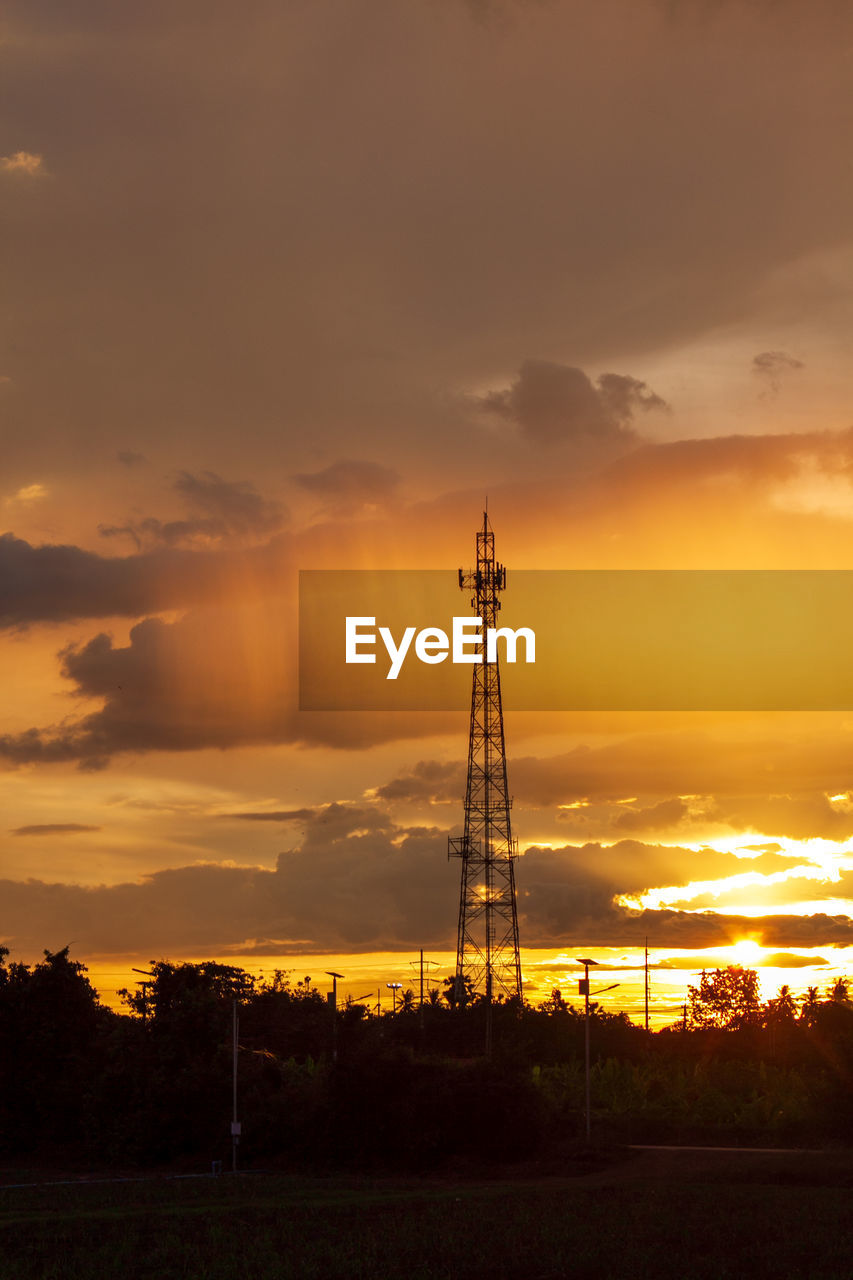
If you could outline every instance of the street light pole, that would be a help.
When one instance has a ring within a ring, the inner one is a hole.
[[[585,996],[585,1116],[586,1138],[589,1143],[591,1134],[590,1063],[590,1007],[589,966],[599,963],[591,958],[581,958],[576,961],[584,966],[584,978],[579,983],[579,992]],[[594,994],[598,995],[614,989],[621,984],[615,983],[607,987],[598,989]]]
[[[579,992],[584,995],[585,1001],[585,1119],[586,1139],[589,1144],[591,1133],[591,1098],[590,1075],[590,1026],[589,1003],[589,966],[599,963],[590,958],[578,958],[577,963],[584,965],[584,977],[579,983]]]
[[[345,976],[331,971],[325,971],[328,975],[333,977],[333,990],[330,994],[331,998],[330,1002],[332,1009],[332,1057],[333,1061],[337,1061],[337,979]]]
[[[403,984],[400,982],[386,982],[386,987],[392,989],[392,1012],[396,1014],[396,991],[402,988]]]
[[[237,999],[235,997],[232,1003],[233,1014],[232,1037],[232,1070],[233,1108],[231,1129],[232,1143],[232,1171],[237,1172],[237,1149],[241,1132],[241,1126],[237,1114],[237,1071],[239,1046],[238,1042],[239,1028],[238,1008]]]

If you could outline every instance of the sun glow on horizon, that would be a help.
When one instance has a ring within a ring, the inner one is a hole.
[[[754,968],[762,964],[766,953],[766,949],[753,939],[749,938],[739,940],[729,949],[737,964],[743,967]]]

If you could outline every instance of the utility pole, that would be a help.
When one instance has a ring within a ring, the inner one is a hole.
[[[419,965],[420,983],[419,1024],[421,1036],[423,1034],[424,1028],[424,1005],[425,983],[429,976],[429,972],[431,968],[437,967],[437,962],[429,960],[424,961],[424,949],[420,947],[419,954],[419,961],[410,961],[410,965]]]
[[[645,954],[644,969],[645,981],[644,985],[645,993],[645,1032],[649,1033],[649,970],[648,947],[648,939],[646,936],[645,943]]]
[[[233,1099],[233,1110],[231,1127],[232,1143],[232,1171],[237,1172],[237,1149],[241,1132],[241,1125],[237,1117],[237,1080],[238,1058],[238,1032],[239,1024],[237,999],[234,997],[232,1004],[233,1015],[232,1034],[232,1077]]]
[[[457,1004],[462,1002],[467,978],[486,1001],[486,1056],[491,1054],[493,1001],[500,994],[521,1001],[522,987],[514,866],[518,848],[511,829],[499,663],[496,655],[491,663],[484,651],[473,665],[467,780],[463,836],[449,839],[447,856],[458,856],[462,861],[455,986]],[[471,593],[471,604],[484,632],[496,627],[501,593],[506,585],[506,569],[495,559],[494,536],[485,511],[482,528],[476,535],[477,560],[475,570],[458,572],[459,589]]]

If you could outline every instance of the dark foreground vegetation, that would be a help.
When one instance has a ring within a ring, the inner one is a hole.
[[[0,1160],[7,1173],[25,1163],[62,1168],[210,1170],[212,1161],[231,1162],[233,1009],[239,1009],[238,1096],[240,1167],[284,1170],[477,1174],[523,1162],[555,1171],[584,1144],[584,1020],[556,991],[542,1007],[493,1006],[493,1058],[483,1058],[486,1008],[467,992],[454,1003],[452,985],[432,992],[422,1011],[408,992],[396,1014],[371,1018],[365,1005],[347,1004],[336,1013],[307,978],[294,983],[281,972],[262,984],[233,966],[154,962],[146,985],[126,996],[127,1014],[117,1014],[101,1006],[82,966],[63,950],[30,967],[0,958]],[[648,1035],[626,1018],[592,1008],[592,1129],[599,1144],[672,1143],[769,1146],[853,1145],[853,1010],[844,981],[822,997],[815,990],[799,1005],[786,993],[762,1006],[752,971],[733,968],[706,975],[692,993],[685,1026]]]

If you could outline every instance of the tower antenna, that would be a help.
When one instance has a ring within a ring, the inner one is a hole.
[[[458,856],[462,862],[455,988],[457,1004],[464,1002],[468,982],[472,991],[484,995],[487,1007],[486,1052],[491,1050],[491,1005],[500,994],[521,1001],[522,987],[514,867],[518,842],[512,837],[498,656],[490,663],[483,651],[481,662],[474,663],[463,836],[449,839],[448,856]],[[483,527],[476,534],[477,562],[474,571],[459,570],[459,589],[471,592],[471,605],[482,622],[483,634],[494,626],[501,607],[499,596],[506,586],[506,569],[495,560],[494,535],[484,510]]]

